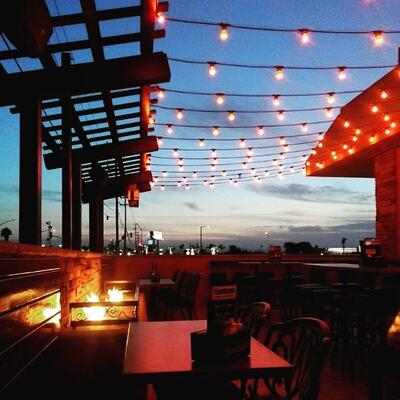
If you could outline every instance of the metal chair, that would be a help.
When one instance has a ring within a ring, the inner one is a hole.
[[[268,324],[270,320],[271,308],[270,304],[265,302],[255,302],[246,307],[242,307],[239,311],[239,317],[242,323],[244,323],[248,328],[250,332],[250,335],[256,339],[260,340],[260,333],[263,327]]]
[[[330,328],[325,322],[315,318],[307,317],[303,317],[272,325],[265,340],[265,345],[284,358],[294,366],[294,371],[292,379],[289,386],[290,393],[287,393],[283,381],[270,378],[264,378],[263,380],[270,394],[267,398],[287,400],[295,398],[303,400],[318,400],[320,383],[319,382],[320,374],[330,347],[331,339]],[[249,387],[252,399],[259,399],[257,392],[259,381],[257,378],[253,385]]]

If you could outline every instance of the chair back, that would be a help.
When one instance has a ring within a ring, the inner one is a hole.
[[[265,302],[255,302],[250,305],[239,310],[239,317],[241,321],[249,328],[251,336],[259,340],[260,333],[263,327],[268,323],[270,319],[271,309],[270,304]]]
[[[323,321],[315,318],[307,317],[303,317],[272,325],[265,340],[266,345],[289,362],[294,366],[293,378],[291,382],[291,388],[290,399],[296,396],[300,399],[305,400],[317,400],[319,393],[319,379],[331,342],[331,334],[329,326]],[[264,379],[269,390],[280,398],[289,398],[285,395],[282,395],[282,381],[274,379]]]
[[[198,287],[200,281],[201,275],[200,273],[189,273],[187,280],[186,279],[185,284],[181,291],[180,296],[187,301],[194,303],[195,298]]]

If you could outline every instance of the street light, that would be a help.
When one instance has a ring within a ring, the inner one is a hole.
[[[268,250],[269,252],[270,243],[270,239],[269,232],[265,232],[266,237],[267,235]]]
[[[211,227],[208,225],[204,226],[200,226],[200,254],[202,254],[203,246],[202,239],[203,235],[202,230],[203,232],[203,228],[205,228],[209,229]]]

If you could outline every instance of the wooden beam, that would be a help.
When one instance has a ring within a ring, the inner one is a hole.
[[[170,81],[170,73],[167,56],[161,52],[142,56],[136,56],[110,60],[101,63],[95,62],[73,65],[65,69],[57,68],[53,70],[41,70],[10,74],[0,77],[0,87],[2,88],[0,96],[0,106],[14,105],[27,95],[40,97],[47,99],[93,92],[108,89],[120,89],[137,85],[142,85]]]
[[[126,156],[147,152],[158,151],[158,145],[157,138],[153,136],[150,137],[146,137],[134,139],[116,143],[93,146],[87,149],[79,149],[73,150],[73,158],[81,163],[86,163]],[[62,161],[58,155],[50,153],[45,155],[44,158],[45,164],[47,169],[56,169],[62,167]]]
[[[120,176],[122,177],[108,179],[103,189],[102,194],[104,200],[112,198],[126,195],[126,192],[129,185],[133,184],[137,184],[140,190],[141,186],[144,190],[142,191],[147,191],[146,189],[150,186],[149,182],[152,181],[152,175],[150,171],[142,172],[128,175]],[[82,199],[83,203],[87,203],[91,201],[93,194],[93,183],[83,184],[83,194]]]

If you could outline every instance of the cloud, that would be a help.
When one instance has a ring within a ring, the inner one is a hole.
[[[282,185],[266,185],[261,187],[252,185],[248,186],[251,191],[261,194],[267,194],[274,197],[307,202],[324,202],[331,203],[354,204],[372,204],[374,198],[373,194],[356,191],[354,191],[343,186],[334,186],[328,185],[316,187],[302,184],[296,184]]]
[[[195,211],[199,211],[202,209],[198,206],[199,205],[193,202],[184,202],[184,205],[188,208]]]

